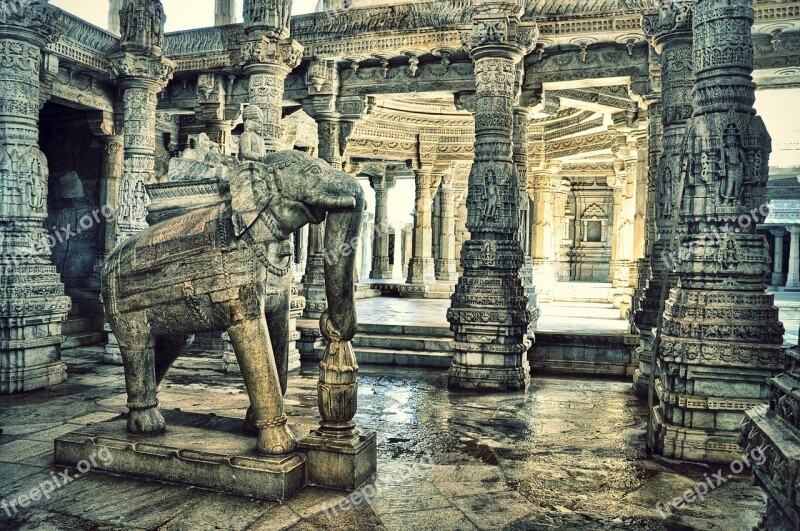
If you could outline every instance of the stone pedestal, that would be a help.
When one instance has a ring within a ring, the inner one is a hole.
[[[327,437],[315,430],[307,437],[299,441],[298,450],[306,454],[306,468],[307,484],[312,485],[348,491],[352,491],[359,488],[374,476],[377,468],[377,449],[375,432],[355,433],[353,437],[345,439]]]
[[[769,380],[770,392],[769,404],[760,405],[746,412],[744,421],[741,426],[739,442],[744,453],[753,465],[753,480],[766,491],[769,500],[765,520],[759,529],[800,529],[800,502],[797,498],[795,480],[800,472],[800,426],[797,412],[800,399],[800,351],[787,351],[787,371]]]
[[[126,418],[114,419],[55,438],[54,462],[58,465],[76,467],[81,461],[92,463],[92,471],[111,473],[182,484],[189,486],[277,501],[285,501],[306,484],[306,458],[301,452],[279,456],[263,456],[255,452],[255,438],[245,436],[242,431],[242,420],[210,415],[191,414],[168,410],[162,412],[169,425],[165,435],[153,436],[132,435],[126,432]]]

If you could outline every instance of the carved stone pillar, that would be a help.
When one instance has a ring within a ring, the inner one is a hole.
[[[517,65],[536,40],[539,32],[535,26],[523,26],[519,19],[519,6],[516,2],[480,1],[476,2],[471,55],[475,66],[476,97],[475,112],[475,158],[470,175],[467,200],[468,216],[467,225],[472,237],[463,245],[461,257],[464,272],[456,287],[447,316],[455,333],[454,356],[449,373],[449,386],[456,389],[482,389],[496,391],[520,390],[526,388],[530,378],[527,352],[530,344],[527,333],[531,317],[519,273],[523,263],[523,253],[517,237],[519,226],[518,210],[520,185],[512,156],[513,111],[516,91]]]
[[[372,268],[369,278],[376,279],[391,279],[393,274],[389,258],[389,229],[388,210],[389,190],[394,187],[396,181],[394,177],[389,175],[385,171],[379,175],[371,173],[369,177],[370,185],[374,189],[376,204],[374,238]]]
[[[407,223],[402,230],[402,255],[401,264],[403,268],[402,271],[402,278],[407,279],[408,277],[408,266],[412,258],[413,244],[413,238],[414,228],[412,223]]]
[[[398,280],[403,279],[403,260],[404,254],[403,249],[404,229],[404,225],[398,225],[389,229],[394,238],[394,242],[392,262],[392,279]]]
[[[439,192],[441,207],[441,225],[439,245],[439,255],[437,259],[437,280],[449,282],[456,281],[458,277],[456,269],[455,240],[455,218],[456,210],[455,199],[456,195],[453,186],[453,175],[447,172],[442,178],[441,187]]]
[[[528,336],[533,337],[538,322],[539,312],[535,276],[531,254],[531,203],[527,189],[528,155],[529,146],[528,137],[528,124],[530,113],[530,109],[523,107],[514,107],[513,149],[512,157],[518,173],[519,191],[519,223],[518,240],[522,249],[523,257],[523,265],[520,271],[520,276],[528,302],[528,310],[532,316],[528,329]]]
[[[61,324],[70,307],[70,299],[64,295],[64,287],[50,257],[49,235],[44,226],[47,217],[48,165],[45,156],[39,149],[39,110],[44,96],[40,91],[40,74],[42,67],[42,50],[61,30],[54,10],[41,1],[35,1],[26,5],[25,10],[0,10],[0,52],[4,58],[0,67],[0,170],[0,211],[3,222],[0,226],[0,277],[2,281],[0,292],[0,394],[32,390],[60,383],[66,379],[65,365],[61,358]]]
[[[455,256],[460,258],[463,245],[469,238],[469,232],[466,226],[468,211],[466,204],[466,198],[467,194],[465,189],[458,189],[457,187],[455,196],[456,214],[456,221]],[[463,271],[463,265],[457,257],[456,262],[456,269],[459,276]]]
[[[654,48],[659,55],[661,86],[661,104],[657,100],[649,107],[650,125],[650,177],[654,187],[653,194],[655,198],[655,231],[651,253],[649,278],[634,318],[640,337],[640,345],[637,351],[640,363],[639,371],[634,374],[634,391],[641,396],[647,395],[650,367],[653,357],[653,343],[660,305],[665,268],[670,271],[667,282],[667,292],[677,284],[677,278],[673,270],[674,261],[664,259],[672,234],[672,217],[674,196],[678,188],[681,168],[681,147],[686,131],[686,121],[692,116],[691,95],[693,83],[691,17],[673,10],[659,15],[647,15],[644,19],[644,28]],[[659,115],[661,119],[660,129],[654,122]],[[685,228],[678,226],[678,235],[684,234]]]
[[[235,0],[215,0],[215,26],[220,26],[234,24],[235,22]]]
[[[432,252],[433,233],[432,228],[432,213],[431,206],[433,190],[437,188],[441,175],[435,174],[429,169],[414,170],[416,187],[415,196],[415,210],[414,231],[412,249],[412,257],[409,263],[409,269],[407,281],[410,284],[428,284],[436,281],[434,262]],[[401,241],[396,240],[396,247]]]
[[[780,229],[770,231],[774,238],[774,244],[773,271],[771,277],[771,285],[779,287],[785,285],[785,277],[783,271],[783,253],[785,230]]]
[[[783,369],[783,330],[772,295],[767,295],[764,279],[770,268],[767,240],[755,230],[767,213],[766,194],[770,138],[762,121],[754,112],[755,86],[751,79],[753,64],[751,28],[755,17],[751,0],[702,0],[684,8],[693,10],[694,68],[693,114],[686,144],[686,158],[678,158],[677,170],[687,163],[685,195],[680,210],[681,221],[688,229],[681,240],[677,287],[672,288],[664,315],[662,336],[657,359],[661,375],[658,387],[660,403],[655,414],[658,426],[658,450],[667,457],[729,462],[742,456],[737,441],[744,408],[765,402],[770,391],[766,379]],[[671,68],[669,55],[664,55],[665,72]],[[670,141],[665,138],[665,153],[671,149]],[[665,114],[668,109],[664,78]]]
[[[616,162],[619,171],[616,184],[620,185],[615,191],[615,211],[618,207],[619,214],[614,214],[614,233],[612,241],[612,262],[611,275],[612,285],[615,289],[614,296],[614,305],[619,307],[621,317],[625,319],[632,304],[634,289],[630,284],[631,266],[633,260],[634,244],[634,221],[636,210],[636,193],[638,173],[638,154],[635,141],[626,139],[625,143],[614,150],[618,158]]]
[[[800,288],[800,226],[796,225],[791,225],[786,227],[787,230],[790,234],[790,248],[787,279],[785,285],[787,289],[796,289]]]
[[[554,167],[550,169],[542,168],[529,171],[527,175],[528,192],[532,201],[531,229],[530,238],[530,253],[532,257],[533,276],[535,285],[538,302],[551,302],[554,296],[555,284],[557,280],[554,257],[554,241],[555,233],[553,208],[554,204],[552,181],[558,172],[558,168]]]

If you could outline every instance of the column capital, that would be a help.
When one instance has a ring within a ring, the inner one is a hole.
[[[525,55],[534,49],[538,41],[539,35],[539,28],[535,21],[521,22],[522,7],[519,0],[477,0],[474,9],[472,38],[470,42],[472,53],[498,55],[505,55],[511,57],[517,54]]]
[[[66,33],[67,29],[66,25],[60,21],[57,10],[50,6],[47,0],[29,0],[25,2],[5,2],[9,4],[0,9],[0,37],[26,41],[43,49],[47,44],[56,42]]]
[[[658,13],[646,14],[643,18],[643,31],[648,39],[659,54],[663,53],[665,43],[688,39],[691,43],[692,35],[692,21],[693,13],[691,1],[681,0],[669,0],[661,2]]]
[[[120,51],[108,55],[109,69],[111,76],[117,79],[123,89],[128,88],[142,88],[157,93],[163,90],[174,75],[176,64],[172,61],[162,56],[156,56],[139,52],[132,52]]]
[[[771,228],[773,229],[769,229],[770,234],[777,238],[783,238],[787,232],[786,229],[782,228]]]
[[[244,66],[245,73],[262,73],[285,76],[301,63],[303,48],[297,41],[290,39],[278,40],[261,35],[253,36],[247,35],[240,40],[241,50],[241,61]]]
[[[800,234],[800,225],[788,225],[785,227],[788,232],[794,236]]]

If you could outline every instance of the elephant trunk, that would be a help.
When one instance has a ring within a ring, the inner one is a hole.
[[[352,420],[357,410],[357,373],[358,367],[351,341],[357,330],[353,276],[355,264],[355,249],[358,245],[365,202],[361,186],[349,175],[341,173],[337,182],[338,191],[345,197],[353,197],[355,204],[354,210],[329,212],[326,222],[325,236],[324,267],[328,308],[320,319],[321,332],[328,342],[320,367],[320,375],[318,387],[319,409],[322,419],[319,431],[328,436],[340,438],[353,437],[355,426]]]
[[[330,341],[350,341],[355,334],[357,325],[354,293],[355,289],[353,281],[357,246],[360,240],[362,219],[365,203],[362,187],[349,175],[342,173],[340,179],[345,197],[354,199],[356,207],[352,210],[330,212],[326,217],[325,235],[324,268],[329,322],[323,322],[321,327],[323,335]]]

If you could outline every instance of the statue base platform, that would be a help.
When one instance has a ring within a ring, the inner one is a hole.
[[[376,473],[377,465],[377,448],[375,431],[359,431],[353,438],[345,439],[324,436],[319,432],[313,430],[309,436],[299,441],[298,449],[306,454],[306,468],[308,484],[341,490],[352,491],[358,489]]]
[[[256,438],[243,435],[241,419],[163,410],[162,413],[167,423],[167,433],[156,436],[143,436],[126,433],[126,418],[120,417],[61,436],[55,440],[55,464],[75,467],[83,461],[92,464],[92,470],[145,478],[276,501],[285,501],[306,484],[306,457],[299,452],[282,456],[262,456],[255,451]]]

